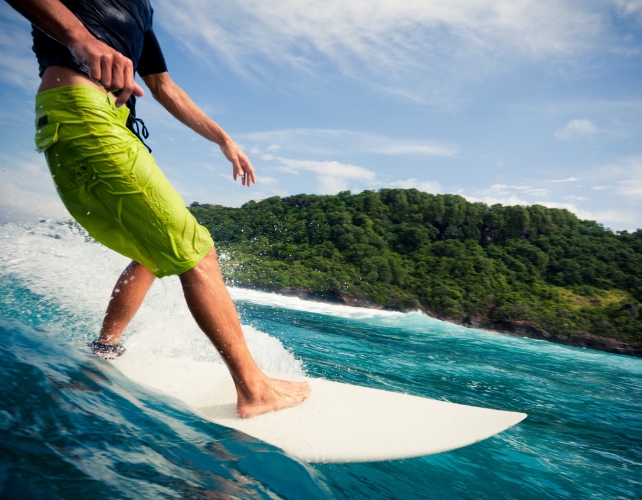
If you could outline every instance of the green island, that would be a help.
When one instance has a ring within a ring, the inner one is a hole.
[[[420,310],[432,316],[467,326],[642,357],[642,230],[614,232],[593,221],[581,220],[567,210],[533,206],[504,206],[470,202],[458,195],[432,195],[413,189],[383,189],[352,194],[348,191],[331,196],[301,195],[248,202],[240,208],[194,203],[189,208],[199,222],[208,228],[216,242],[225,278],[234,285],[297,295],[303,298],[341,302],[350,305],[406,311]]]

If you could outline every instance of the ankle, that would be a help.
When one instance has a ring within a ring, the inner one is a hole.
[[[97,342],[106,345],[118,345],[121,337],[123,333],[114,334],[116,333],[111,333],[101,332],[101,333]]]
[[[264,395],[270,386],[269,381],[270,379],[264,373],[260,371],[252,376],[247,376],[241,381],[234,380],[238,399],[250,402],[262,399]]]

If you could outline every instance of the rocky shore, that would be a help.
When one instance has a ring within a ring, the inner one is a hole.
[[[542,330],[526,322],[493,322],[483,321],[478,318],[466,318],[462,320],[455,319],[421,307],[422,312],[431,317],[466,327],[539,340],[543,340],[566,345],[637,357],[642,357],[642,346],[623,342],[614,338],[600,336],[587,332],[577,332],[568,336]],[[331,290],[324,292],[313,292],[309,288],[301,286],[280,287],[275,285],[248,283],[234,281],[231,286],[281,294],[288,296],[295,296],[303,300],[321,301],[363,308],[394,310],[401,312],[409,312],[394,308],[387,308],[361,297],[346,295],[339,291]]]

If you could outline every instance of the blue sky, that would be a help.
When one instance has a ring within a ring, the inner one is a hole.
[[[258,173],[258,184],[248,189],[232,181],[230,168],[216,147],[173,120],[148,94],[140,100],[138,113],[151,131],[149,143],[160,166],[186,201],[238,206],[249,200],[303,193],[333,194],[348,189],[354,192],[385,187],[412,187],[432,193],[457,193],[471,200],[507,204],[534,204],[567,208],[582,218],[597,220],[615,230],[642,228],[642,0],[467,0],[323,0],[249,0],[210,2],[203,0],[153,0],[156,29],[173,79],[246,150]],[[42,157],[33,150],[33,101],[38,81],[28,24],[3,1],[0,5],[0,91],[4,100],[0,115],[0,216],[5,220],[64,217],[65,212],[56,195]]]

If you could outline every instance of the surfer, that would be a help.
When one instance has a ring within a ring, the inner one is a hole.
[[[221,127],[205,115],[183,90],[170,79],[162,52],[152,27],[152,10],[149,0],[6,0],[32,23],[33,49],[38,60],[41,82],[36,99],[36,149],[44,153],[59,195],[72,216],[100,243],[132,259],[114,287],[98,340],[90,344],[94,353],[111,360],[124,352],[120,339],[155,279],[179,274],[187,304],[196,322],[220,353],[232,375],[237,391],[237,413],[246,418],[300,404],[310,393],[310,384],[271,379],[258,368],[247,347],[235,307],[223,281],[213,241],[207,229],[198,224],[160,170],[140,136],[147,137],[146,127],[135,115],[135,99],[145,93],[134,81],[134,71],[138,72],[156,100],[181,122],[205,138],[216,143],[233,168],[233,178],[248,187],[255,183],[255,174],[250,160]]]

